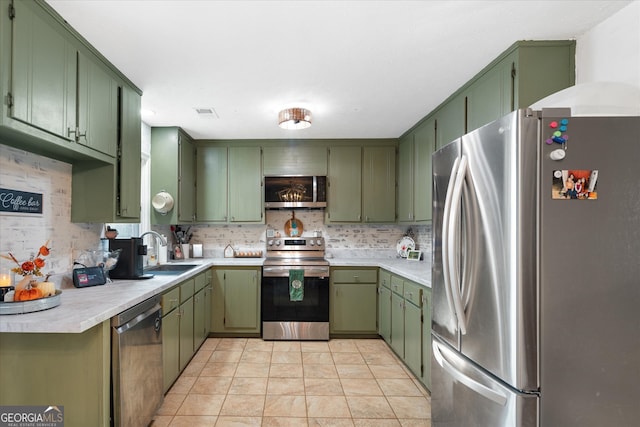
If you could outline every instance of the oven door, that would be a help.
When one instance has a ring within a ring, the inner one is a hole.
[[[310,270],[305,269],[303,297],[301,301],[292,301],[290,296],[289,289],[288,267],[264,267],[262,281],[261,297],[262,335],[263,339],[295,339],[328,340],[329,328],[329,283],[328,266],[326,270],[326,275],[313,274]]]

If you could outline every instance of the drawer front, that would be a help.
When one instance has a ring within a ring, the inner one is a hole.
[[[391,289],[391,275],[388,271],[382,270],[380,270],[379,275],[379,281],[380,285],[389,289]]]
[[[183,282],[180,286],[180,302],[181,304],[187,300],[194,295],[195,289],[195,281],[193,278]]]
[[[377,269],[369,269],[365,270],[333,270],[332,273],[333,283],[377,283]]]
[[[200,274],[194,278],[195,282],[195,292],[197,292],[204,288],[204,287],[210,283],[211,276],[209,271]]]
[[[403,294],[404,288],[404,281],[402,278],[395,276],[391,276],[391,290],[395,293],[399,295],[404,296]]]
[[[412,282],[404,281],[404,296],[405,300],[410,302],[420,308],[422,304],[422,299],[423,289],[418,285]]]
[[[176,287],[163,294],[161,299],[162,313],[163,316],[169,313],[179,305],[180,293],[180,287]]]

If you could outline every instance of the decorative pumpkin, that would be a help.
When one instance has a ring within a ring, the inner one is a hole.
[[[41,290],[42,296],[43,297],[47,297],[55,295],[56,291],[55,284],[56,283],[44,281],[46,282],[38,282],[37,285],[37,289]]]
[[[43,297],[42,291],[36,287],[32,287],[28,289],[27,288],[15,291],[14,301],[26,301],[38,299]]]
[[[27,289],[33,286],[36,282],[35,278],[31,275],[27,275],[22,278],[15,286],[15,290],[16,292],[20,290]]]

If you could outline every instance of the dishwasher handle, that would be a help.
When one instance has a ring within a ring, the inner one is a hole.
[[[160,330],[161,324],[161,305],[158,303],[154,305],[154,306],[125,323],[115,328],[115,333],[121,334],[131,329],[144,320],[149,317],[157,313],[158,313],[155,323],[155,328],[156,332]]]

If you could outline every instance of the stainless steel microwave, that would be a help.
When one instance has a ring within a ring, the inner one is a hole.
[[[265,188],[265,208],[321,208],[326,207],[327,193],[327,181],[326,176],[268,176],[264,178]]]

